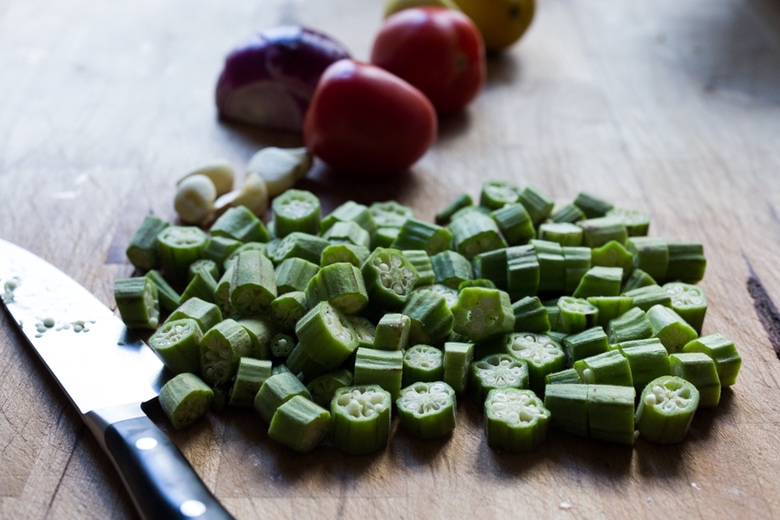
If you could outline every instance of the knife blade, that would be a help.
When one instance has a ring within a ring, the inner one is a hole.
[[[228,519],[232,517],[205,485],[178,448],[142,410],[141,405],[157,397],[161,388],[171,375],[160,360],[138,335],[127,329],[119,317],[86,289],[53,265],[20,247],[0,238],[0,281],[4,308],[66,394],[115,466],[139,513],[144,519]]]

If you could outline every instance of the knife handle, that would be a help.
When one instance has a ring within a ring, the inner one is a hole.
[[[210,520],[234,519],[207,488],[175,444],[145,415],[126,419],[107,425],[104,435],[104,444],[142,517],[148,520],[157,519],[187,519]]]

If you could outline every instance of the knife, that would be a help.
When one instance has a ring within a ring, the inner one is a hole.
[[[141,405],[157,397],[162,386],[171,375],[154,352],[103,303],[63,272],[37,256],[7,241],[0,240],[0,278],[3,306],[66,394],[115,466],[139,513],[144,519],[228,519],[233,518],[211,493],[177,447],[142,410]]]

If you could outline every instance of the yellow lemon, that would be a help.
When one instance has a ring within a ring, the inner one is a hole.
[[[454,0],[461,10],[471,18],[480,31],[485,42],[485,46],[488,51],[498,51],[508,47],[518,40],[526,32],[534,17],[536,4],[536,0]]]
[[[453,0],[388,0],[385,5],[384,17],[387,17],[394,13],[407,8],[416,7],[442,7],[459,10],[458,6],[454,2]]]

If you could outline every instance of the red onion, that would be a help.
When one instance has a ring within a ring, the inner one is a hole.
[[[247,43],[234,50],[227,56],[216,86],[216,104],[220,117],[261,127],[297,131],[301,131],[303,118],[322,72],[332,63],[340,59],[350,57],[348,50],[340,43],[325,34],[301,26],[279,26],[260,32]]]

